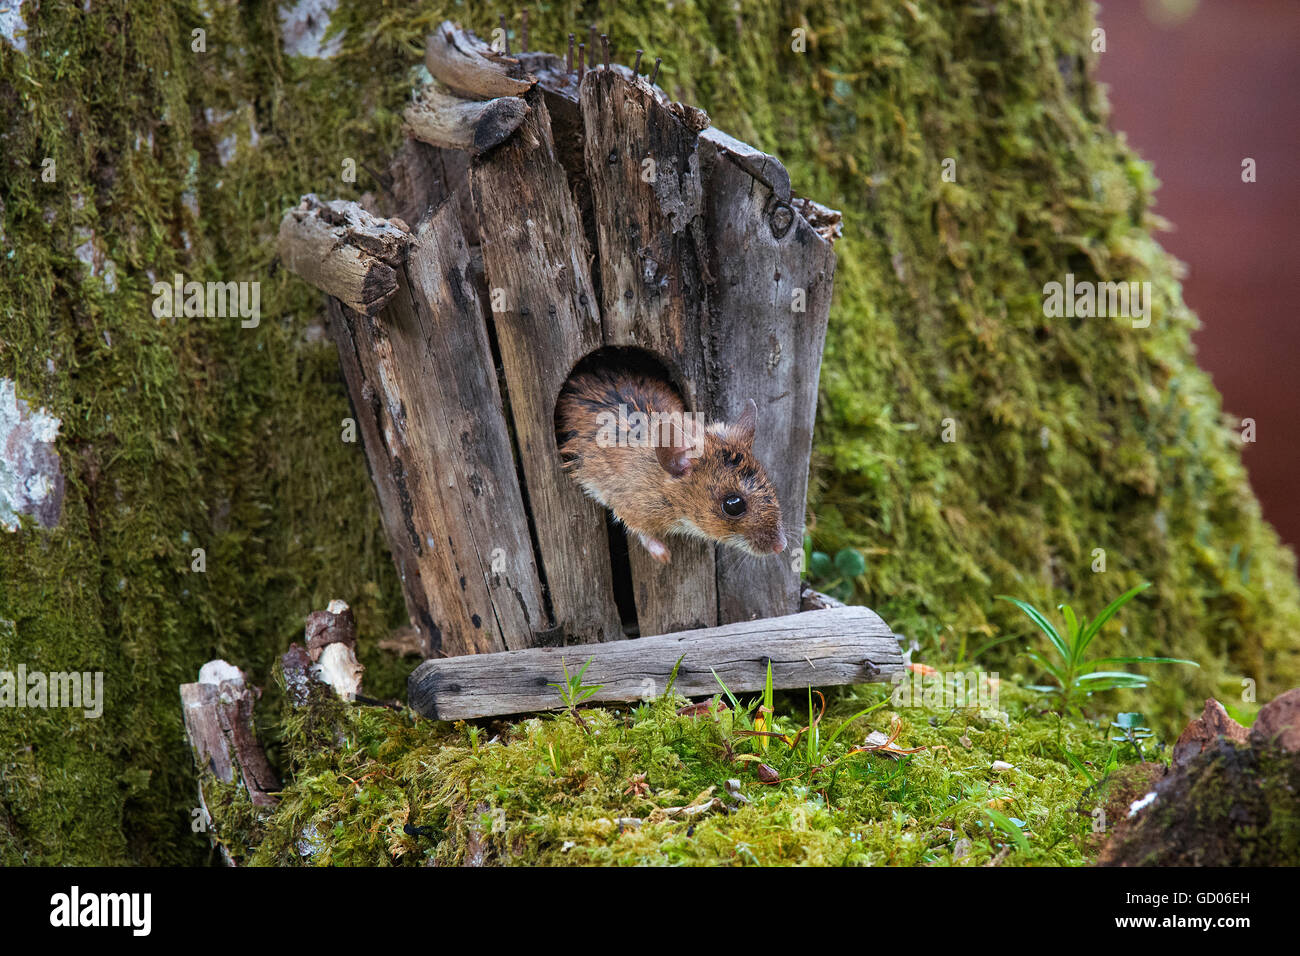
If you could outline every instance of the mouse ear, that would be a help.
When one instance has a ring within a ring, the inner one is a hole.
[[[748,442],[752,442],[756,431],[757,405],[751,398],[747,403],[742,414],[733,427],[739,439]]]
[[[682,478],[690,474],[693,467],[692,457],[689,453],[691,449],[686,436],[680,426],[675,423],[664,422],[656,436],[655,447],[656,458],[663,469],[675,477]]]

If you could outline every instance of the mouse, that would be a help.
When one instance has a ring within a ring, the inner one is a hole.
[[[668,564],[672,553],[663,539],[675,535],[717,542],[760,557],[783,553],[787,546],[777,492],[753,451],[758,409],[752,398],[734,423],[705,423],[698,414],[688,413],[676,388],[667,380],[639,370],[599,366],[574,373],[562,388],[556,405],[556,437],[563,469],[590,497],[607,508],[657,562]]]

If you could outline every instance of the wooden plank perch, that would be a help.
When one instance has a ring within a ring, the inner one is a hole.
[[[734,694],[762,689],[770,659],[774,687],[784,689],[885,681],[904,666],[900,646],[890,629],[872,610],[862,607],[843,607],[605,644],[578,648],[535,648],[499,654],[424,661],[408,679],[409,706],[430,719],[451,720],[548,710],[560,705],[558,694],[547,682],[562,682],[565,665],[571,675],[590,659],[582,684],[602,686],[590,699],[594,702],[641,700],[663,693],[676,665],[675,691],[690,698],[721,692],[714,671]]]

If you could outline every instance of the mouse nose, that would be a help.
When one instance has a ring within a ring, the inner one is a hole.
[[[773,546],[773,553],[778,554],[782,553],[786,549],[787,543],[784,533],[779,532],[776,541]]]

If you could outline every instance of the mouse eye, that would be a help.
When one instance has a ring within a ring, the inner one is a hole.
[[[738,495],[732,494],[723,499],[722,508],[725,514],[731,517],[738,517],[744,514],[747,509],[747,505],[744,499]]]

